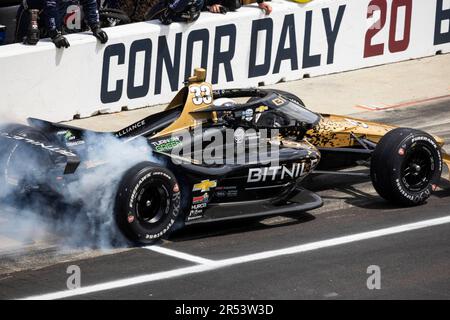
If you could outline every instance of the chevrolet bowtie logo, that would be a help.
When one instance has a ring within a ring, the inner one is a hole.
[[[256,107],[255,111],[261,113],[269,109],[268,108],[267,106],[261,106],[257,108]]]
[[[194,185],[193,187],[193,191],[198,191],[200,190],[202,192],[209,191],[211,187],[212,188],[213,188],[217,186],[217,181],[203,180],[201,182]]]

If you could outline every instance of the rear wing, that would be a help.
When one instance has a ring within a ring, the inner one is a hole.
[[[33,147],[37,150],[44,150],[50,153],[51,156],[55,163],[65,163],[64,174],[70,174],[74,173],[80,164],[80,160],[77,154],[74,153],[68,149],[56,143],[50,143],[44,140],[36,138],[32,138],[20,135],[13,132],[0,131],[0,140],[11,140],[15,141],[29,145]]]

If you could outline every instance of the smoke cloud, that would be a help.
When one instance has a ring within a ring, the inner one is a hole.
[[[7,232],[15,238],[26,242],[32,240],[39,240],[46,234],[56,234],[57,242],[62,248],[73,247],[79,248],[84,247],[106,249],[121,246],[127,246],[128,243],[117,229],[114,219],[114,208],[117,189],[123,174],[135,165],[143,161],[155,161],[151,154],[151,150],[145,138],[140,138],[128,143],[124,143],[112,135],[90,133],[85,138],[85,157],[89,162],[82,162],[76,173],[71,177],[65,176],[62,181],[57,181],[54,173],[45,168],[45,164],[48,159],[43,155],[42,150],[37,151],[35,146],[26,146],[22,143],[0,138],[0,203],[0,217],[8,221],[9,230],[4,230],[0,222],[0,232]],[[52,197],[42,196],[46,190],[20,190],[20,182],[33,179],[43,185],[51,185],[64,184],[64,202],[57,201]]]

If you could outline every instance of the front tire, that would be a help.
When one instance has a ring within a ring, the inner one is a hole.
[[[439,181],[442,170],[442,157],[440,148],[433,137],[426,133],[418,130],[406,128],[397,128],[387,133],[379,142],[372,156],[371,163],[371,176],[372,182],[378,194],[385,199],[393,203],[409,206],[419,205],[425,202],[430,196],[434,188],[435,183]]]
[[[115,213],[116,222],[119,228],[129,240],[143,244],[150,244],[169,234],[172,230],[179,215],[180,209],[180,188],[174,175],[168,170],[149,162],[143,162],[133,167],[125,173],[119,186],[116,200]]]

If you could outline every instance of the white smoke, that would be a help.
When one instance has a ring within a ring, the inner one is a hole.
[[[17,114],[13,113],[7,108],[0,108],[0,126],[7,123],[17,123],[26,124],[26,117],[21,116]]]
[[[72,180],[64,188],[64,206],[58,201],[39,196],[24,198],[14,194],[14,186],[7,184],[0,186],[0,193],[7,204],[0,209],[0,218],[4,218],[15,229],[8,232],[16,238],[26,242],[32,240],[39,240],[46,234],[56,234],[58,245],[62,247],[85,247],[107,249],[128,244],[117,228],[114,219],[114,208],[117,189],[121,179],[126,171],[142,161],[156,161],[152,157],[151,150],[145,138],[139,138],[129,143],[125,143],[111,135],[90,133],[85,138],[85,146],[89,146],[86,156],[90,163],[82,162]],[[4,176],[6,170],[14,170],[22,175],[17,180],[24,178],[29,167],[38,160],[34,157],[36,148],[29,148],[30,152],[23,157],[23,161],[16,161],[5,166],[6,161],[12,145],[4,139],[0,139],[0,174]],[[48,184],[56,183],[54,175],[49,173],[45,178]],[[86,170],[86,164],[93,167]],[[2,228],[0,223],[0,232],[5,232]]]

